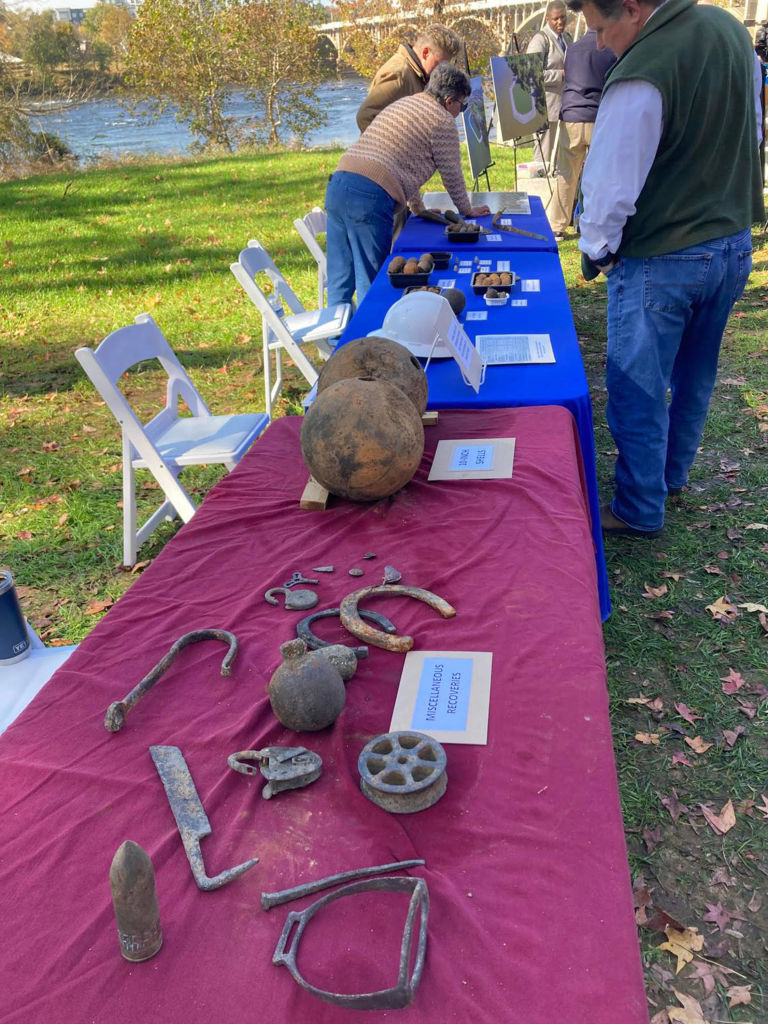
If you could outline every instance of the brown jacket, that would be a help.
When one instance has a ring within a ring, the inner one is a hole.
[[[368,94],[358,110],[356,118],[359,129],[362,133],[383,109],[394,101],[423,91],[428,81],[428,77],[412,48],[401,43],[396,53],[378,70],[371,83]]]

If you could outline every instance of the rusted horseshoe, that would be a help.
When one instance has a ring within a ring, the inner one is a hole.
[[[168,652],[142,680],[120,701],[112,703],[107,710],[104,722],[105,728],[112,732],[120,731],[125,723],[126,715],[167,670],[183,648],[193,643],[205,640],[220,640],[229,645],[229,649],[221,664],[221,676],[229,676],[232,663],[237,654],[238,644],[236,637],[229,631],[218,629],[200,629],[185,634],[174,643]]]
[[[340,607],[341,624],[355,637],[377,647],[396,652],[406,652],[412,649],[414,641],[412,636],[390,636],[375,629],[365,623],[358,611],[358,602],[369,596],[382,595],[411,597],[425,603],[446,618],[455,617],[456,610],[445,600],[431,592],[417,587],[393,584],[373,586],[361,589],[346,596],[342,601]]]
[[[311,614],[297,623],[297,637],[305,641],[308,649],[313,650],[326,648],[332,646],[333,642],[320,639],[312,631],[311,626],[314,621],[324,618],[340,616],[340,608],[333,608]],[[395,634],[397,630],[393,623],[385,617],[372,611],[360,610],[359,615],[379,625],[386,633]],[[350,647],[358,659],[368,658],[368,648],[364,646]]]

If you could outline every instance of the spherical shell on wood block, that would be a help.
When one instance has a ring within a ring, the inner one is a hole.
[[[305,416],[301,431],[301,449],[304,460],[314,479],[333,494],[356,501],[373,501],[392,495],[410,481],[419,466],[424,451],[424,430],[419,413],[411,400],[396,386],[384,380],[345,379],[335,383],[319,394]]]
[[[425,412],[427,404],[427,382],[426,375],[419,362],[403,345],[389,339],[371,336],[354,340],[339,348],[321,370],[317,387],[318,394],[340,380],[352,378],[384,379],[396,386],[410,398],[421,415]]]

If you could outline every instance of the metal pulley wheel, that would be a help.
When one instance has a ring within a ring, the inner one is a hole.
[[[374,738],[361,751],[358,761],[362,792],[373,802],[391,813],[414,813],[430,807],[442,797],[447,787],[446,754],[441,744],[425,734],[412,731],[401,731],[383,734]]]

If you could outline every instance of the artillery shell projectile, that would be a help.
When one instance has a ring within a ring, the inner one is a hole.
[[[160,924],[153,866],[150,857],[140,845],[127,839],[115,853],[109,873],[111,891],[121,952],[125,959],[134,962],[144,961],[154,956],[161,948],[163,939]]]

